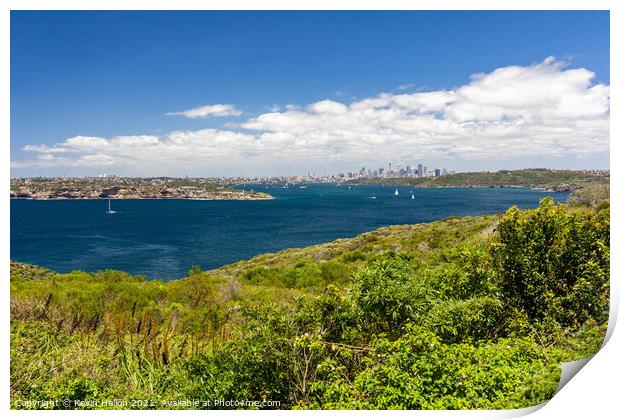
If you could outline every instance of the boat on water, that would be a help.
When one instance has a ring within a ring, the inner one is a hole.
[[[398,189],[396,189],[394,193],[395,196],[398,196],[399,194]]]
[[[415,196],[413,193],[411,196],[412,201],[414,198],[415,200]]]
[[[117,212],[113,210],[111,208],[111,197],[108,197],[108,211],[105,213],[110,214],[114,214]]]
[[[301,189],[305,189],[308,187],[306,186],[302,186],[304,185],[298,187]]]
[[[378,197],[374,196],[371,196],[368,198],[372,199],[376,199]]]

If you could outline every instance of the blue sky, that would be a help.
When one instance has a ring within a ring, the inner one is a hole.
[[[11,12],[11,148],[12,176],[113,173],[128,175],[242,175],[258,175],[350,170],[360,165],[376,166],[388,160],[406,164],[423,160],[431,166],[448,166],[460,170],[537,166],[581,168],[609,166],[608,141],[609,13],[603,12],[134,12]],[[482,87],[499,91],[504,84],[533,87],[529,95],[560,110],[543,121],[534,122],[536,104],[523,100],[519,111],[497,111],[498,106],[507,106],[504,99],[486,102]],[[420,102],[413,94],[455,92],[441,107],[401,108],[404,100]],[[231,115],[194,118],[168,114],[225,103],[238,110]],[[471,123],[484,127],[499,123],[512,124],[497,138],[485,131],[483,145],[474,138]],[[505,141],[517,150],[540,144],[536,153],[514,153],[508,161],[490,152]],[[541,93],[530,81],[540,76],[540,80],[565,80],[556,90]],[[562,138],[556,136],[560,119],[585,121]],[[512,65],[518,69],[473,85],[471,75],[482,73],[489,76]],[[383,94],[391,104],[373,105],[369,111],[353,105]],[[344,109],[312,107],[315,103],[344,104]],[[402,116],[389,122],[381,112],[402,112]],[[574,143],[588,143],[591,138],[597,146],[580,151]],[[187,150],[175,154],[173,145],[182,143]],[[590,102],[599,112],[594,115],[584,107]],[[462,104],[458,110],[447,107],[454,102]],[[337,111],[339,118],[328,118],[327,113]],[[189,156],[192,146],[201,159]],[[513,127],[527,127],[521,135]],[[352,130],[353,126],[367,127],[362,131]]]

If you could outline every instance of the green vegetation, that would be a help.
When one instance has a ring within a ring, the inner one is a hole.
[[[414,185],[420,187],[507,187],[536,188],[559,191],[574,191],[593,184],[603,187],[609,185],[609,173],[601,174],[593,174],[582,171],[539,169],[524,169],[520,170],[504,170],[493,172],[479,172],[459,173],[433,178],[410,178],[364,179],[349,182],[368,184]]]
[[[152,404],[133,408],[163,408],[160,402],[179,400],[276,400],[286,409],[402,408],[407,409],[517,408],[538,404],[552,398],[560,376],[560,363],[590,356],[600,348],[606,331],[609,296],[609,205],[599,198],[568,207],[544,198],[537,209],[524,211],[513,208],[503,215],[455,218],[427,224],[390,227],[325,244],[264,255],[207,272],[193,266],[186,278],[166,283],[116,271],[58,273],[25,264],[11,263],[11,404],[15,409],[22,400],[135,400]]]
[[[577,191],[570,195],[568,201],[569,204],[575,206],[585,206],[590,207],[609,206],[610,187],[609,183],[592,183]]]

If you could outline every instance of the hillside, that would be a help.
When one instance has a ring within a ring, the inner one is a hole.
[[[524,169],[520,170],[505,170],[493,172],[471,172],[459,173],[433,178],[404,178],[370,179],[359,179],[351,182],[363,184],[413,185],[419,187],[503,187],[535,188],[553,191],[575,191],[588,185],[595,184],[609,185],[609,174],[593,174],[581,171],[540,169]]]
[[[503,215],[453,218],[426,224],[388,227],[347,239],[265,255],[205,272],[194,266],[186,278],[166,283],[115,271],[58,274],[43,268],[15,262],[11,263],[11,405],[18,409],[17,400],[69,401],[69,405],[52,408],[80,408],[80,401],[118,399],[128,405],[120,408],[220,408],[213,401],[256,401],[255,405],[231,408],[401,408],[417,409],[516,408],[538,404],[552,397],[559,379],[560,363],[589,356],[597,351],[605,335],[609,294],[609,206],[600,199],[597,207],[559,205],[546,198],[538,209],[525,211],[512,208]],[[169,406],[179,400],[199,401],[199,405]]]
[[[273,199],[271,195],[265,193],[226,188],[207,179],[197,178],[145,178],[119,177],[115,177],[49,178],[40,177],[34,178],[16,178],[10,180],[10,198],[54,200],[61,199],[99,199],[103,198],[120,199],[188,199],[211,200],[256,200]]]

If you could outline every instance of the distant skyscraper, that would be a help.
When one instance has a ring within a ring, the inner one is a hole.
[[[423,166],[422,164],[418,164],[417,174],[419,178],[420,177],[423,176]]]

